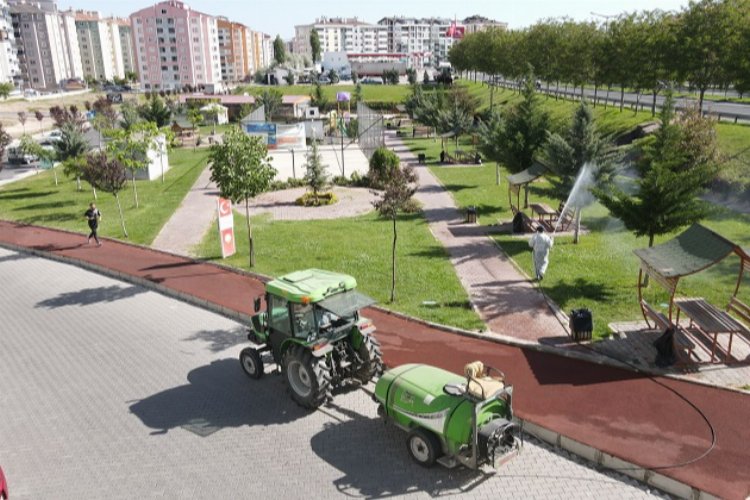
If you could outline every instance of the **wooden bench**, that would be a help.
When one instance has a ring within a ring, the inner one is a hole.
[[[645,300],[641,300],[641,307],[645,316],[653,321],[657,330],[659,330],[664,334],[668,329],[673,329],[673,341],[676,353],[683,363],[691,361],[696,344],[690,338],[690,334],[682,327],[673,323],[662,313],[656,310],[651,306]]]
[[[745,325],[750,324],[750,307],[735,297],[732,297],[727,307],[727,312],[734,313],[743,323],[744,329],[738,333],[750,341],[750,329]]]

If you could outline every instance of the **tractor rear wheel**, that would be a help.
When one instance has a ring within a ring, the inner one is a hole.
[[[424,467],[429,467],[433,465],[441,453],[441,446],[439,440],[433,433],[421,428],[415,428],[408,434],[406,443],[408,452],[417,464]]]
[[[370,335],[363,336],[362,343],[358,350],[359,357],[362,359],[362,364],[356,371],[355,376],[362,384],[366,384],[375,377],[383,373],[383,369],[382,354],[380,345],[376,338]]]
[[[244,372],[250,377],[256,379],[261,378],[264,373],[263,362],[259,352],[253,348],[244,348],[240,354],[239,359]]]
[[[295,402],[304,408],[316,409],[328,399],[330,399],[331,389],[331,373],[325,358],[315,358],[309,350],[297,345],[292,345],[283,353],[282,365],[290,395]]]

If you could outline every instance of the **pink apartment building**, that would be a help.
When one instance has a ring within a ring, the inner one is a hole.
[[[136,12],[130,15],[136,71],[139,75],[141,86],[144,90],[154,90],[182,88],[186,85],[196,86],[218,83],[222,80],[217,21],[215,17],[193,10],[182,1],[168,0]]]

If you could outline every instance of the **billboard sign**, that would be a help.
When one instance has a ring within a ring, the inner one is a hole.
[[[277,127],[276,123],[260,122],[247,122],[243,124],[243,126],[246,133],[251,136],[257,136],[263,138],[265,143],[268,145],[269,149],[275,149],[276,145]]]

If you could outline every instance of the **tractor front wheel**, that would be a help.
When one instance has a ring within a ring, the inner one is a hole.
[[[293,400],[302,407],[310,409],[316,409],[330,398],[331,388],[331,374],[325,358],[315,358],[310,351],[298,345],[292,345],[283,353],[282,365],[289,391]]]
[[[408,436],[406,442],[408,451],[411,456],[420,466],[429,467],[433,465],[441,453],[441,447],[438,438],[432,433],[420,428],[416,428],[411,431]]]
[[[362,365],[357,370],[355,376],[362,384],[366,384],[375,377],[383,373],[383,369],[382,354],[379,342],[372,335],[367,335],[362,338],[362,342],[358,350],[358,354],[362,361]]]
[[[244,372],[250,377],[256,379],[261,378],[264,373],[263,361],[262,360],[259,352],[253,348],[244,348],[240,354],[239,359]]]

